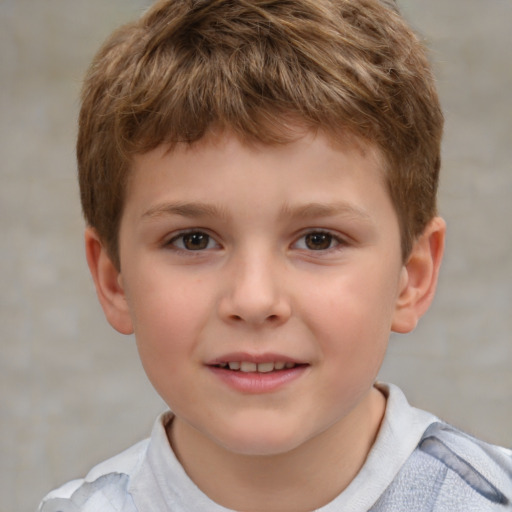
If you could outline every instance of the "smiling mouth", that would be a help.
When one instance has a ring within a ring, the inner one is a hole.
[[[231,361],[212,365],[215,367],[225,370],[246,373],[267,373],[292,369],[300,366],[304,366],[306,365],[290,362],[268,362],[258,363],[246,361]]]

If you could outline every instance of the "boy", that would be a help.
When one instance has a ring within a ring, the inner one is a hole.
[[[428,308],[434,295],[444,245],[445,225],[435,212],[443,119],[424,50],[391,3],[380,0],[168,0],[156,3],[142,19],[115,32],[96,56],[85,82],[77,148],[82,204],[87,223],[85,253],[107,321],[121,333],[135,333],[140,357],[151,382],[172,410],[157,419],[151,438],[94,468],[84,479],[70,482],[44,499],[40,511],[323,511],[500,511],[512,509],[512,453],[465,436],[428,413],[410,407],[398,388],[375,383],[391,331],[410,332]]]

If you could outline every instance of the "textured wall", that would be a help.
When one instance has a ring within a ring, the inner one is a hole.
[[[33,510],[43,493],[62,482],[82,474],[92,465],[148,434],[154,417],[164,406],[146,381],[136,355],[133,339],[115,334],[103,319],[87,272],[82,246],[82,223],[78,203],[73,150],[78,87],[85,68],[95,49],[113,27],[138,14],[149,2],[141,0],[44,0],[0,0],[0,173],[1,278],[0,341],[0,512]],[[411,336],[394,337],[381,378],[403,385],[411,401],[490,441],[512,446],[512,235],[511,231],[512,151],[512,3],[508,0],[401,0],[402,9],[415,27],[429,40],[447,120],[440,208],[449,225],[448,246],[438,296],[430,313]]]

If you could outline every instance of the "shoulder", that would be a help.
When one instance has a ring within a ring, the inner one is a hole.
[[[480,441],[438,420],[426,429],[417,446],[373,511],[387,510],[400,511],[410,510],[436,512],[495,512],[512,510],[512,451]]]
[[[145,440],[138,443],[127,450],[101,463],[93,468],[84,479],[73,480],[48,494],[43,500],[39,507],[39,512],[95,512],[99,511],[106,512],[137,512],[127,491],[131,477],[137,470],[145,456],[149,442],[149,440]]]
[[[419,450],[440,463],[450,472],[457,476],[459,484],[463,484],[490,502],[495,504],[512,506],[512,451],[507,449],[489,444],[474,438],[442,422],[438,422],[428,428],[419,444]]]

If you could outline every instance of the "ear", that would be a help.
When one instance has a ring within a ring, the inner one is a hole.
[[[402,270],[401,283],[392,324],[392,330],[399,333],[406,333],[414,330],[420,318],[428,309],[434,297],[444,250],[446,227],[444,220],[436,216],[427,226],[422,234],[416,239],[408,260]]]
[[[123,334],[133,334],[133,325],[125,293],[122,282],[121,274],[112,261],[106,249],[100,239],[96,231],[92,228],[88,227],[85,232],[85,246],[87,262],[96,288],[97,295],[107,320],[117,331]]]

